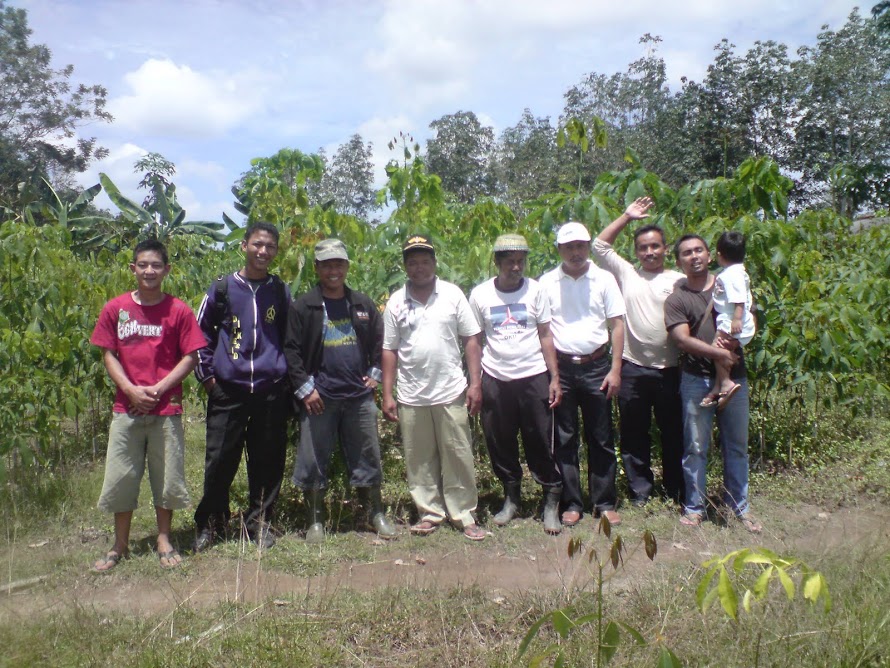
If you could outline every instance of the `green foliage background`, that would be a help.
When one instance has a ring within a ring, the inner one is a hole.
[[[596,233],[637,197],[648,194],[657,201],[651,221],[664,227],[670,240],[692,231],[713,242],[725,229],[737,229],[748,237],[748,267],[758,308],[759,333],[748,349],[753,405],[752,452],[790,464],[819,453],[819,411],[827,405],[848,405],[851,429],[860,410],[885,410],[887,402],[888,339],[890,328],[890,226],[878,225],[852,234],[849,220],[829,211],[806,211],[792,219],[786,218],[789,181],[767,157],[745,161],[733,177],[699,181],[674,191],[629,154],[626,170],[603,173],[589,194],[568,188],[529,203],[530,214],[520,221],[506,205],[484,198],[473,204],[448,203],[437,176],[428,174],[421,158],[407,149],[404,162],[389,166],[390,181],[379,196],[397,206],[386,223],[373,227],[353,217],[316,206],[278,220],[283,233],[277,268],[297,295],[313,284],[312,249],[317,240],[331,235],[347,242],[352,260],[349,281],[353,287],[368,293],[381,305],[402,280],[400,245],[409,233],[428,232],[436,244],[440,276],[467,291],[493,274],[492,241],[502,232],[522,232],[531,244],[529,275],[540,274],[558,263],[553,230],[568,219],[581,220]],[[112,391],[98,353],[87,341],[103,303],[114,295],[133,288],[129,252],[73,250],[71,232],[61,223],[41,225],[21,218],[0,224],[0,366],[5,372],[0,388],[0,456],[3,466],[64,460],[67,453],[101,450]],[[196,308],[214,276],[242,266],[236,229],[225,247],[197,235],[173,235],[168,240],[173,268],[164,288]],[[631,234],[619,238],[618,251],[632,258]]]

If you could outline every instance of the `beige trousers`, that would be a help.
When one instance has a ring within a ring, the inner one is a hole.
[[[465,398],[463,394],[451,403],[428,406],[399,405],[399,415],[409,489],[421,519],[437,524],[449,518],[459,529],[475,523],[473,515],[478,503],[473,456]]]

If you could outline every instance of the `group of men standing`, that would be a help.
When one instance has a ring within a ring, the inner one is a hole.
[[[246,449],[249,498],[243,524],[249,537],[264,549],[276,543],[269,525],[283,478],[288,413],[294,404],[300,413],[300,439],[292,481],[304,493],[308,514],[306,541],[324,541],[324,502],[331,458],[339,444],[353,485],[363,498],[376,533],[387,539],[398,533],[383,509],[375,389],[382,384],[381,409],[386,420],[399,421],[409,488],[419,516],[410,532],[428,535],[448,520],[470,540],[484,540],[486,533],[476,522],[477,490],[468,416],[480,414],[493,470],[504,486],[504,505],[492,518],[497,525],[509,524],[521,508],[520,433],[528,469],[543,492],[543,526],[551,535],[580,522],[586,506],[580,474],[579,409],[587,451],[587,491],[592,513],[618,525],[617,470],[610,401],[618,397],[621,451],[633,505],[644,505],[655,492],[649,432],[653,412],[661,435],[665,494],[684,505],[683,524],[699,524],[705,514],[705,463],[715,409],[699,406],[714,374],[713,360],[737,362],[732,376],[742,389],[719,416],[728,504],[749,530],[760,531],[747,506],[747,389],[740,352],[714,347],[708,248],[700,237],[684,236],[674,249],[683,274],[664,268],[667,246],[662,229],[648,224],[633,232],[638,268],[616,254],[611,244],[631,221],[647,218],[651,200],[639,198],[593,240],[585,226],[572,221],[560,227],[555,241],[562,263],[536,281],[524,275],[529,248],[522,235],[499,236],[493,247],[497,275],[473,289],[468,300],[458,287],[436,277],[436,251],[428,236],[412,235],[401,249],[408,281],[389,298],[382,316],[371,298],[347,286],[348,248],[338,239],[324,239],[314,248],[318,284],[296,300],[269,268],[278,251],[278,230],[265,222],[249,226],[242,242],[245,267],[214,282],[203,299],[196,322],[154,322],[152,309],[141,309],[141,327],[121,328],[126,310],[109,301],[92,341],[104,349],[107,369],[120,390],[114,411],[139,418],[181,412],[181,379],[194,368],[208,395],[204,491],[195,513],[195,552],[204,551],[225,534],[230,512],[229,490]],[[113,424],[105,484],[110,491],[128,481],[126,497],[104,492],[100,507],[115,513],[116,542],[95,568],[110,570],[126,555],[129,523],[142,470],[137,464],[121,475],[119,456],[112,461],[111,442],[121,442],[129,460],[138,460],[153,437],[116,435]],[[169,515],[186,504],[180,437],[154,457],[174,461],[165,478],[183,482],[172,503],[160,492],[165,476],[148,460],[159,524],[158,552],[165,568],[182,562],[169,540]],[[133,266],[138,290],[121,297],[132,311],[141,300],[188,308],[159,290],[169,267],[165,251],[152,245],[147,255],[137,246]],[[170,361],[141,380],[146,354],[130,362],[130,351],[155,338],[178,341],[168,349]]]

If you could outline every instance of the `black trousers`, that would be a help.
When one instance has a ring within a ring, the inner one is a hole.
[[[242,453],[246,448],[246,461],[249,491],[249,505],[245,518],[247,529],[252,533],[258,529],[260,522],[270,522],[280,491],[286,456],[286,437],[290,398],[286,394],[284,384],[260,395],[239,392],[217,381],[208,398],[206,421],[206,448],[204,486],[203,496],[196,510],[194,518],[198,530],[208,527],[211,522],[228,521],[230,516],[230,487],[240,464]]]
[[[669,497],[679,502],[683,502],[684,488],[682,472],[683,438],[682,407],[679,391],[679,368],[655,369],[640,366],[624,360],[622,367],[622,379],[618,397],[620,413],[620,425],[619,430],[622,461],[629,485],[632,500],[643,502],[649,499],[653,492],[654,476],[651,467],[651,446],[650,427],[653,410],[661,439],[664,490]]]
[[[549,377],[547,373],[510,381],[501,381],[483,372],[482,381],[483,403],[481,413],[482,426],[494,473],[504,485],[521,484],[523,472],[520,464],[518,435],[521,433],[526,460],[533,479],[547,489],[561,485],[560,473],[554,459],[551,443],[552,415],[549,406]]]
[[[556,459],[562,474],[563,488],[561,505],[563,511],[583,512],[584,505],[581,488],[579,458],[579,408],[583,419],[584,440],[587,446],[588,490],[595,513],[615,509],[617,502],[616,478],[617,464],[611,418],[611,402],[599,388],[612,365],[608,355],[584,364],[576,364],[560,359],[559,364],[560,381],[563,394],[561,403],[555,410],[557,436]]]

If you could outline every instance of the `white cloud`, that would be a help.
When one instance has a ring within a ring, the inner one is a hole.
[[[136,70],[123,76],[132,93],[111,99],[108,105],[118,127],[150,135],[173,137],[208,138],[220,135],[234,128],[263,108],[263,96],[259,85],[262,80],[249,73],[230,75],[219,73],[206,74],[168,60],[148,59]]]

